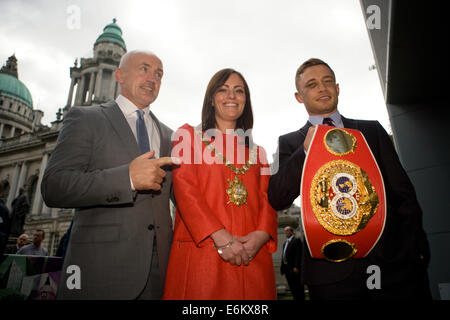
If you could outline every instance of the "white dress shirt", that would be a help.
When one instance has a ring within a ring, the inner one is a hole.
[[[327,117],[332,119],[335,126],[340,128],[344,128],[344,127],[341,116],[339,112],[340,111],[337,111]],[[309,121],[313,126],[317,125],[321,125],[323,124],[323,120],[325,117],[318,115],[316,116],[309,116]]]
[[[140,109],[127,98],[119,94],[115,101],[118,105],[128,123],[133,134],[137,142],[136,120],[138,119],[138,115],[136,111]],[[151,108],[149,106],[141,110],[145,111],[144,112],[144,120],[147,130],[149,138],[150,150],[155,152],[154,158],[160,158],[160,135],[157,126],[152,118],[149,113]],[[130,181],[132,190],[135,190],[132,180],[130,175]]]

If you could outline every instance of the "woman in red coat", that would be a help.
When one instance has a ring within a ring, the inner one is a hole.
[[[177,203],[174,237],[165,284],[164,299],[225,299],[230,300],[253,299],[276,299],[276,292],[272,254],[276,251],[277,235],[277,214],[268,202],[267,193],[270,171],[263,148],[253,145],[250,135],[241,134],[253,127],[253,117],[248,86],[241,74],[231,69],[224,69],[215,74],[209,83],[205,96],[202,113],[202,125],[194,128],[186,124],[177,131],[172,155],[182,159],[182,164],[173,171],[174,192]]]

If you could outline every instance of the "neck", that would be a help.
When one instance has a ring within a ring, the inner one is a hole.
[[[130,97],[125,93],[121,93],[121,95],[127,99],[132,103],[139,109],[141,110],[149,106],[150,104],[146,106],[143,105],[136,102]]]
[[[227,133],[227,130],[235,130],[236,126],[236,121],[226,121],[222,120],[218,121],[216,118],[216,128],[220,130],[223,134]]]

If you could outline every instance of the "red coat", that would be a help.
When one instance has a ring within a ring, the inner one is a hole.
[[[226,190],[228,186],[227,179],[233,180],[235,174],[222,163],[205,164],[206,159],[200,164],[182,164],[173,171],[173,182],[177,208],[173,240],[165,284],[164,299],[237,299],[276,299],[276,290],[272,254],[276,251],[277,241],[277,213],[268,203],[267,190],[270,176],[259,174],[262,167],[268,168],[263,148],[258,147],[258,152],[263,154],[258,156],[258,163],[253,165],[245,174],[237,176],[245,185],[248,191],[247,203],[239,206],[230,203]],[[243,236],[255,230],[262,230],[270,234],[270,239],[261,249],[248,266],[233,266],[222,259],[214,247],[210,235],[221,228],[236,236]],[[190,125],[183,125],[176,134],[182,134],[184,139],[174,143],[173,156],[183,156],[193,161],[195,154],[198,158],[201,150],[203,155],[211,153],[200,140]],[[234,141],[235,156],[237,156],[237,141]],[[250,151],[245,147],[246,160]],[[222,135],[225,144],[227,135]],[[264,159],[263,165],[259,159]],[[180,152],[180,145],[184,148]]]

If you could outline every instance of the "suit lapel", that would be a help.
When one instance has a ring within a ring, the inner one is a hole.
[[[344,125],[344,128],[354,129],[359,130],[358,128],[358,124],[356,120],[346,118],[341,115],[342,121]]]
[[[299,129],[299,133],[305,138],[307,134],[309,127],[313,126],[312,125],[308,120],[305,125],[301,128]]]
[[[114,101],[102,104],[104,114],[110,122],[112,126],[116,132],[123,145],[123,149],[129,153],[131,159],[133,159],[140,155],[140,151],[136,140],[131,130],[129,125],[124,116],[118,105]]]

